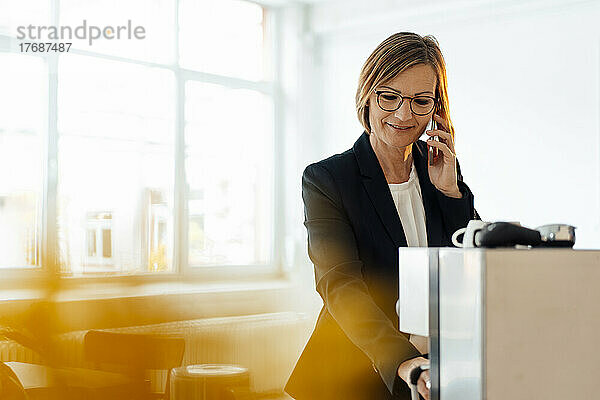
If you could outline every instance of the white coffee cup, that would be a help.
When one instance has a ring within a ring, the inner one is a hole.
[[[491,223],[479,220],[470,220],[466,227],[458,229],[452,236],[452,242],[455,246],[463,248],[471,248],[476,247],[474,242],[475,234],[480,230]],[[458,236],[464,233],[462,242],[458,242]]]

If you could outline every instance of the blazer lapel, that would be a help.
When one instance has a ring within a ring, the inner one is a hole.
[[[372,203],[381,221],[397,248],[407,246],[405,235],[383,171],[369,141],[369,135],[364,132],[355,143],[353,148],[359,167],[363,184]],[[419,181],[426,219],[426,228],[429,248],[443,246],[443,228],[441,224],[442,218],[437,200],[437,190],[430,180],[428,172],[427,159],[427,147],[425,142],[417,141],[413,146],[412,154]]]
[[[369,136],[364,132],[355,143],[353,148],[360,170],[363,184],[370,199],[380,219],[386,230],[396,247],[406,246],[407,244],[402,225],[382,169],[369,141]]]

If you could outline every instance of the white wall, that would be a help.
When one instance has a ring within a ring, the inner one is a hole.
[[[309,27],[303,39],[312,53],[304,54],[312,61],[305,85],[313,88],[299,101],[307,106],[303,116],[307,128],[299,162],[303,165],[349,148],[362,131],[354,112],[354,96],[360,67],[374,47],[393,32],[406,31],[436,35],[447,61],[451,113],[457,134],[457,151],[465,179],[476,195],[476,207],[485,220],[517,220],[530,227],[557,222],[568,223],[577,226],[577,248],[600,248],[600,171],[599,96],[600,2],[594,1],[439,1],[403,2],[378,0],[370,2],[325,2],[312,5],[308,16]]]

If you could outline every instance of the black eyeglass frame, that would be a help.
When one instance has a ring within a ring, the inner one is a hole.
[[[373,90],[377,97],[377,103],[381,110],[388,112],[391,112],[395,111],[401,107],[405,98],[410,100],[409,106],[412,113],[416,115],[423,116],[430,114],[436,107],[438,100],[436,97],[424,95],[420,95],[412,97],[410,96],[404,96],[397,92],[389,90]],[[391,93],[400,97],[401,100],[398,105],[395,109],[386,109],[381,106],[380,101],[380,95],[383,93]],[[433,100],[433,106],[429,112],[425,113],[418,113],[414,111],[413,106],[413,100],[416,98],[428,98]]]

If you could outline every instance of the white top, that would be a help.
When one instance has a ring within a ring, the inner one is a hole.
[[[418,177],[413,163],[408,181],[400,184],[388,184],[397,210],[400,218],[407,242],[409,247],[427,247],[426,220],[422,199]],[[423,354],[428,353],[429,345],[429,341],[427,337],[411,334],[409,341]]]
[[[408,247],[427,247],[426,221],[418,177],[413,162],[408,182],[396,184],[389,184],[390,191],[400,218],[407,242]]]

